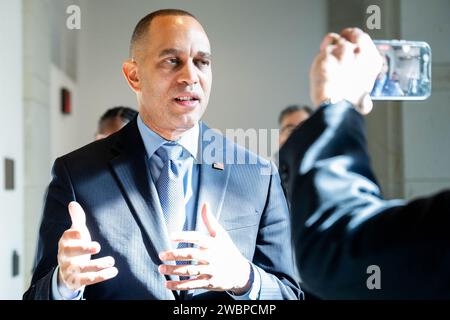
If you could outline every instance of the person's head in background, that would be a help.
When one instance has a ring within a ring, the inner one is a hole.
[[[311,108],[305,105],[303,106],[296,105],[292,105],[287,107],[280,113],[278,121],[280,126],[279,143],[279,147],[281,147],[289,137],[294,129],[307,119],[309,118],[313,111]]]
[[[136,116],[138,112],[131,108],[123,106],[118,106],[109,109],[102,115],[98,123],[98,130],[95,137],[95,140],[99,140],[105,138],[110,135],[118,131],[122,128]]]

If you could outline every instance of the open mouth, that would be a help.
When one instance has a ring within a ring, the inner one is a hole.
[[[179,96],[174,99],[177,103],[177,104],[188,107],[196,106],[199,102],[199,98],[198,98],[194,96]]]

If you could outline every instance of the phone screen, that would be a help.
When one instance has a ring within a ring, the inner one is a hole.
[[[383,59],[383,67],[375,82],[371,94],[372,100],[423,100],[429,97],[431,93],[431,50],[429,45],[424,42],[389,40],[376,40],[374,41]]]

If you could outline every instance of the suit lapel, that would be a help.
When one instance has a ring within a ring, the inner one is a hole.
[[[116,175],[122,191],[131,205],[131,211],[141,227],[153,249],[153,260],[157,265],[162,263],[158,256],[160,252],[171,249],[171,247],[158,196],[155,185],[150,177],[150,173],[145,148],[141,137],[138,130],[136,120],[135,120],[126,128],[124,128],[123,133],[118,139],[113,148],[118,155],[110,161],[112,168]],[[176,281],[179,277],[165,277]]]
[[[196,231],[208,233],[207,229],[202,220],[201,213],[203,203],[208,203],[211,213],[219,220],[231,170],[231,164],[225,164],[225,141],[224,137],[219,134],[214,132],[201,122],[200,125],[200,131],[201,143],[199,144],[200,150],[200,160],[201,160],[199,176],[199,183],[196,224]],[[222,156],[213,158],[208,155],[213,147],[216,155]],[[222,170],[220,164],[224,164]],[[210,139],[213,135],[214,139]],[[213,164],[219,164],[219,166]]]

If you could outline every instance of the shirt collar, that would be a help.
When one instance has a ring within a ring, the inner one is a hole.
[[[167,140],[160,136],[148,127],[143,121],[139,113],[137,119],[137,123],[139,131],[144,143],[148,158],[151,158],[153,155]],[[193,156],[194,160],[198,160],[198,156],[199,130],[199,123],[197,122],[193,127],[185,132],[177,141],[179,144]]]

